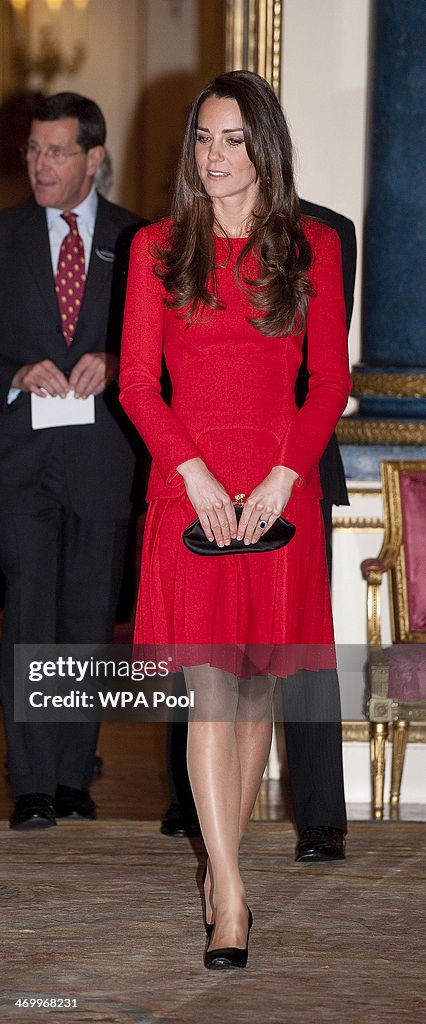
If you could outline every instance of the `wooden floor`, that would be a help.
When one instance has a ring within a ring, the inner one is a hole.
[[[352,825],[348,861],[336,865],[296,866],[293,861],[294,834],[289,824],[251,823],[242,850],[242,869],[254,918],[248,969],[224,974],[205,971],[203,964],[204,939],[199,888],[202,846],[161,836],[156,822],[63,823],[53,830],[14,834],[4,822],[0,827],[2,926],[2,989],[0,1015],[4,1024],[17,1021],[46,1024],[154,1024],[305,1024],[314,1020],[318,1024],[423,1024],[426,1018],[425,925],[424,917],[425,895],[426,828],[418,825]],[[17,998],[76,1000],[68,1014],[58,1008],[24,1009],[15,1005]]]

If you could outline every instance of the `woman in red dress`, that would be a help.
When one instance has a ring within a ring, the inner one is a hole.
[[[176,665],[181,664],[196,703],[188,729],[188,771],[208,856],[205,886],[208,945],[204,965],[216,969],[245,966],[251,921],[239,868],[238,851],[257,794],[270,749],[272,692],[276,676],[287,676],[298,669],[329,667],[333,632],[321,515],[318,461],[346,404],[350,386],[339,238],[330,228],[301,218],[293,178],[291,142],[282,109],[269,84],[252,72],[236,71],[217,77],[197,98],[188,121],[178,173],[171,219],[141,230],[134,240],[130,264],[121,363],[121,402],[153,455],[134,642],[170,648]],[[250,552],[203,558],[185,548],[181,535],[196,514],[211,545],[224,551],[235,537],[252,547]],[[256,552],[256,546],[284,510],[297,529],[291,544],[276,551]],[[309,340],[309,396],[299,411],[293,394],[306,322]],[[161,397],[160,377],[164,354],[174,391],[170,408]],[[237,493],[247,496],[238,525],[234,505]]]

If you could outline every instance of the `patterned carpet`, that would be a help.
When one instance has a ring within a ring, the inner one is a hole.
[[[73,1024],[301,1024],[313,1021],[334,1024],[423,1024],[426,1018],[425,921],[425,878],[426,826],[417,824],[351,825],[346,863],[298,867],[293,862],[294,832],[289,824],[251,823],[242,851],[242,867],[254,920],[248,969],[224,974],[205,971],[202,962],[204,943],[199,890],[201,846],[161,836],[156,822],[61,823],[55,830],[13,834],[4,822],[0,827],[2,931],[2,975],[1,1020],[48,1024],[69,1020]],[[18,998],[76,1000],[73,1008],[14,1006]]]

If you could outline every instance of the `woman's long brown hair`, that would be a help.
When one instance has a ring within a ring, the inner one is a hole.
[[[210,97],[235,99],[240,109],[247,153],[254,166],[260,185],[258,202],[253,214],[250,234],[236,262],[235,273],[240,288],[247,294],[255,315],[248,320],[265,336],[280,336],[302,328],[306,319],[308,298],[312,290],[306,275],[311,263],[311,249],[301,227],[299,206],[294,183],[292,144],[283,111],[272,89],[264,79],[250,71],[234,71],[217,77],[200,94],[194,104],[187,123],[173,198],[171,235],[164,246],[156,252],[156,273],[162,279],[168,295],[167,306],[182,310],[189,324],[196,321],[206,312],[223,308],[216,289],[215,260],[215,221],[213,204],[200,179],[195,160],[195,145],[200,107]],[[251,252],[255,256],[257,273],[250,278],[244,263]]]

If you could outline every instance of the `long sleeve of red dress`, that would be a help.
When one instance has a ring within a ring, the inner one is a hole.
[[[195,457],[200,457],[200,453],[187,430],[174,411],[166,405],[161,395],[160,381],[162,365],[164,310],[163,300],[164,290],[161,282],[153,272],[154,259],[152,253],[157,243],[165,237],[160,225],[153,225],[138,232],[132,244],[127,287],[127,294],[123,330],[120,371],[120,400],[125,410],[143,438],[156,466],[160,472],[165,484],[176,483],[176,467],[185,461]]]
[[[313,250],[313,263],[309,277],[314,287],[314,295],[310,298],[307,321],[309,389],[305,402],[292,421],[276,453],[277,462],[296,471],[303,480],[307,480],[318,462],[346,406],[350,387],[345,306],[344,301],[340,241],[336,232],[315,222],[305,221],[304,228]]]

